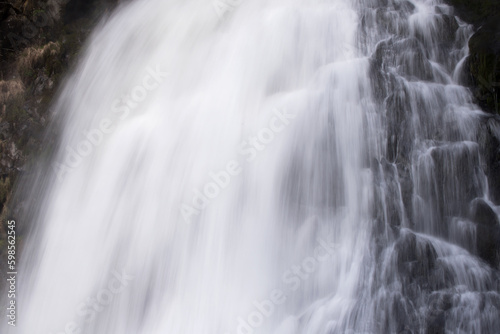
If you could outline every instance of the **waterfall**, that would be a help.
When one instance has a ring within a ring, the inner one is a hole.
[[[53,153],[19,189],[26,195],[25,215],[17,219],[28,232],[18,276],[18,319],[16,329],[1,323],[2,332],[29,334],[90,333],[161,334],[497,333],[500,329],[500,290],[497,258],[489,251],[498,230],[498,209],[491,198],[484,148],[485,132],[500,134],[495,118],[488,118],[473,102],[471,94],[459,81],[472,28],[454,16],[452,8],[437,0],[246,0],[145,0],[126,3],[93,32],[83,55],[53,106],[61,131]]]

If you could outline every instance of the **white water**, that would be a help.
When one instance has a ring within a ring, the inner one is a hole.
[[[253,0],[243,1],[221,21],[210,1],[185,0],[133,2],[122,8],[92,36],[85,56],[65,87],[56,106],[56,117],[64,118],[60,147],[51,163],[57,174],[39,181],[47,183],[36,214],[19,276],[18,325],[8,333],[58,333],[223,334],[244,333],[307,334],[400,332],[406,328],[425,333],[428,292],[412,299],[414,310],[403,307],[412,321],[402,327],[397,305],[408,283],[397,268],[398,249],[416,237],[415,253],[431,244],[452,278],[437,281],[436,290],[453,289],[460,300],[452,310],[446,328],[456,333],[457,319],[463,319],[465,332],[494,333],[496,309],[493,300],[480,319],[470,315],[479,309],[478,295],[492,290],[493,271],[470,252],[439,239],[440,209],[428,207],[437,197],[428,187],[434,180],[432,164],[424,157],[436,145],[429,136],[437,122],[452,122],[450,133],[440,138],[444,142],[473,141],[476,114],[467,91],[453,83],[453,69],[466,52],[458,47],[455,58],[441,57],[432,25],[433,1],[412,1],[418,7],[409,18],[394,17],[391,22],[414,35],[423,29],[433,69],[431,81],[398,79],[404,86],[429,104],[421,109],[432,114],[410,116],[417,143],[413,149],[414,205],[425,209],[405,212],[397,182],[390,183],[389,167],[374,167],[371,160],[386,161],[385,111],[372,90],[369,58],[379,42],[391,36],[375,19],[377,2],[346,1]],[[229,181],[193,215],[187,213],[198,191],[209,193],[210,174],[223,171]],[[392,236],[390,211],[397,214],[402,236]],[[134,95],[136,101],[116,102],[118,97],[146,92],[143,100]],[[487,197],[484,175],[480,175],[477,195]],[[117,289],[116,272],[132,277]],[[450,189],[452,205],[465,204],[453,196],[462,189]],[[375,256],[374,240],[381,240],[385,249]],[[108,134],[100,130],[102,120],[112,125]],[[90,143],[84,133],[93,132],[95,143]],[[151,71],[161,72],[156,83],[151,77]],[[259,143],[251,150],[250,142],[260,135]],[[384,233],[373,232],[377,224],[382,224]],[[466,239],[459,228],[456,239]],[[410,229],[433,235],[413,234]],[[263,311],[254,303],[267,305]],[[367,27],[361,29],[362,16]],[[464,47],[466,39],[457,40]]]

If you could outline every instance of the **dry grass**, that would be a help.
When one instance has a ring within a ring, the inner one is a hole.
[[[58,43],[50,42],[41,47],[29,47],[24,50],[18,59],[17,65],[20,73],[22,74],[36,67],[43,65],[44,60],[49,56],[53,56],[57,55],[60,51],[60,44]]]
[[[5,80],[0,81],[0,105],[3,104],[7,103],[7,102],[20,96],[24,93],[25,89],[20,79],[11,79],[13,80],[3,81]]]

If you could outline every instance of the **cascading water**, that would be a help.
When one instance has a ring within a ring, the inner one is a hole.
[[[458,83],[471,27],[456,20],[450,8],[439,1],[253,0],[230,5],[197,0],[148,0],[124,5],[92,37],[85,55],[55,104],[56,118],[65,119],[58,149],[49,162],[51,177],[42,169],[20,190],[31,194],[29,214],[24,218],[31,227],[19,274],[18,323],[14,329],[2,323],[2,332],[27,333],[251,334],[412,333],[497,333],[500,329],[500,294],[495,259],[479,241],[496,227],[478,222],[485,212],[498,219],[489,193],[480,136],[487,126],[500,135],[497,125],[476,108],[468,91]]]

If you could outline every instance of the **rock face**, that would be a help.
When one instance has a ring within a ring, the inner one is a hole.
[[[474,25],[476,31],[469,41],[469,47],[470,55],[467,60],[464,67],[466,74],[465,84],[470,87],[477,103],[485,111],[495,115],[500,115],[500,3],[496,0],[478,0],[474,1],[460,0],[447,0],[448,3],[454,6],[459,17],[465,21]],[[500,225],[497,215],[489,205],[482,200],[477,199],[471,202],[470,211],[470,219],[477,224],[476,239],[478,255],[491,265],[498,267],[500,262]],[[489,183],[491,200],[496,204],[500,204],[500,126],[497,118],[492,118],[485,121],[482,131],[483,137],[481,148],[485,157],[486,170]]]
[[[465,65],[465,69],[467,73],[465,83],[470,86],[478,103],[485,111],[496,114],[500,114],[500,47],[500,3],[496,0],[478,0],[474,1],[462,0],[447,0],[447,2],[455,7],[457,15],[465,21],[474,25],[476,32],[469,41],[470,55]]]
[[[86,37],[102,15],[118,1],[114,0],[7,0],[0,2],[0,174],[0,268],[4,259],[6,232],[6,218],[12,214],[14,204],[9,202],[12,190],[17,178],[37,155],[45,154],[51,150],[50,145],[41,145],[42,137],[46,131],[46,126],[51,117],[50,102],[64,74],[74,61]],[[56,133],[48,133],[49,139],[55,137]]]
[[[492,266],[495,266],[499,263],[500,257],[499,247],[500,243],[500,222],[497,214],[488,203],[481,199],[476,199],[471,202],[469,214],[472,221],[476,223],[476,242],[478,255]]]
[[[500,96],[500,23],[499,25],[500,16],[488,20],[472,37],[469,43],[470,55],[467,61],[467,69],[470,73],[470,80],[469,84],[472,88],[478,103],[484,110],[496,114],[500,114],[499,98]]]
[[[406,220],[412,228],[452,240],[481,258],[492,267],[498,268],[500,264],[500,224],[494,207],[500,204],[500,119],[496,110],[497,92],[493,83],[485,90],[488,80],[495,81],[498,75],[497,56],[500,50],[497,25],[493,19],[469,12],[461,7],[438,6],[431,25],[436,27],[438,50],[432,49],[424,35],[417,30],[410,34],[407,27],[389,28],[390,37],[380,42],[371,57],[371,70],[374,92],[385,114],[387,136],[386,149],[386,159],[373,164],[374,175],[382,177],[376,179],[377,189],[375,196],[377,212],[384,212],[384,217],[377,216],[378,221],[383,219],[396,231]],[[429,58],[434,57],[450,73],[454,73],[454,64],[460,63],[467,53],[457,54],[456,50],[466,43],[471,30],[457,19],[456,13],[466,13],[462,18],[473,18],[469,21],[476,24],[476,32],[470,40],[470,55],[461,67],[473,94],[468,94],[467,89],[451,85]],[[481,115],[478,129],[468,139],[460,138],[453,122],[453,113],[448,113],[450,106],[442,103],[448,95],[459,96],[452,110],[459,110],[466,105],[469,113],[479,106],[491,115]],[[414,82],[431,81],[436,83],[435,89],[421,91]],[[415,12],[415,8],[409,6],[404,10],[396,10],[398,16],[407,17]],[[389,205],[387,197],[400,199],[398,205]],[[427,139],[416,146],[415,138],[419,136]],[[433,198],[430,204],[422,202],[419,198]],[[480,199],[487,191],[490,202]],[[415,227],[420,223],[426,221],[425,226]],[[383,13],[377,13],[377,17],[384,17]],[[487,80],[479,79],[488,74]],[[461,191],[456,191],[459,182]],[[374,230],[382,230],[377,225]]]
[[[455,7],[458,15],[465,21],[478,26],[485,22],[489,18],[498,14],[499,4],[497,0],[476,0],[472,1],[468,0],[446,0],[446,2]]]

